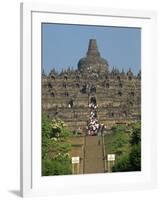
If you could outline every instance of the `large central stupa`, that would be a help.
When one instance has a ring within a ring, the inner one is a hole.
[[[98,51],[96,39],[90,39],[89,42],[88,50],[86,56],[86,57],[80,59],[78,63],[78,70],[82,71],[83,72],[91,72],[100,73],[104,73],[108,71],[108,64],[107,60],[106,60],[103,58],[101,58],[99,51]]]

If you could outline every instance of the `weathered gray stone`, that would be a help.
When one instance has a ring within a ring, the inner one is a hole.
[[[90,39],[89,45],[86,57],[80,60],[78,64],[78,70],[69,69],[65,71],[64,69],[59,75],[53,69],[48,76],[43,73],[42,78],[42,108],[43,112],[47,112],[50,117],[53,118],[57,117],[62,119],[68,125],[71,130],[77,130],[78,127],[85,129],[89,115],[90,110],[88,106],[90,102],[92,97],[95,97],[96,101],[98,105],[98,118],[100,122],[105,124],[109,128],[116,123],[127,123],[131,121],[139,120],[141,117],[141,70],[136,77],[132,72],[130,68],[126,75],[123,69],[122,72],[115,68],[114,67],[110,73],[108,63],[105,59],[101,58],[97,47],[96,40]],[[72,101],[72,107],[70,105]]]

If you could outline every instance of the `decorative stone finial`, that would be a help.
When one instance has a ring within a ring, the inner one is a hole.
[[[88,51],[87,52],[87,56],[99,56],[100,58],[100,54],[97,47],[96,39],[90,39],[89,42]]]

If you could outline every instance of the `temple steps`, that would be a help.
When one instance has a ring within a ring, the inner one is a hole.
[[[100,139],[100,144],[98,143],[99,139],[99,137],[97,136],[86,136],[85,139],[85,149],[84,166],[84,174],[89,173],[104,173],[104,169],[103,154],[102,139]]]

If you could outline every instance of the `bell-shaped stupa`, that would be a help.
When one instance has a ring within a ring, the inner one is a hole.
[[[86,56],[86,57],[80,59],[78,63],[78,70],[85,72],[91,72],[100,73],[104,73],[108,71],[108,64],[107,59],[106,61],[103,57],[102,59],[98,50],[96,39],[90,39],[89,42],[88,50]]]

